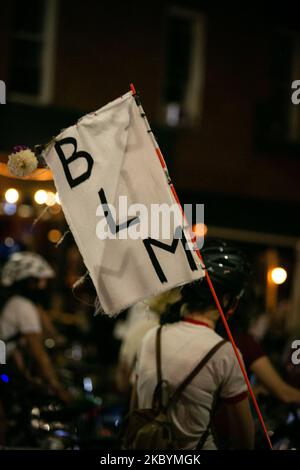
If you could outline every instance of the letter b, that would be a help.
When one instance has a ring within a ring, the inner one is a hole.
[[[55,149],[58,155],[63,167],[67,181],[72,189],[86,180],[90,177],[92,169],[94,162],[92,156],[88,153],[84,151],[77,151],[77,142],[75,138],[71,137],[67,137],[55,143]],[[85,172],[78,176],[74,178],[73,177],[70,171],[69,166],[71,163],[80,158],[84,158],[87,163],[87,168]],[[66,158],[64,153],[62,147],[68,144],[73,144],[74,150],[70,157]]]

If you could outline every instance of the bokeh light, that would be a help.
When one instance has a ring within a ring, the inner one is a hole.
[[[55,199],[56,203],[60,205],[61,204],[60,199],[57,191],[55,194]]]
[[[34,198],[37,204],[41,205],[46,203],[47,199],[47,192],[44,190],[39,190],[35,192]]]
[[[287,273],[285,269],[281,267],[277,267],[271,270],[271,278],[274,283],[278,285],[282,284],[286,281],[287,277]]]
[[[203,223],[198,223],[194,225],[193,225],[192,229],[196,237],[202,237],[206,236],[208,230],[207,226]]]
[[[18,209],[18,215],[23,218],[33,217],[33,210],[32,206],[31,206],[27,204],[21,204]]]
[[[17,209],[17,208],[16,204],[6,202],[6,203],[3,204],[3,210],[5,214],[11,216],[15,214]]]
[[[52,243],[57,243],[61,237],[62,235],[62,234],[59,230],[55,229],[51,229],[48,233],[48,240]]]
[[[56,215],[60,213],[61,212],[61,208],[58,204],[54,204],[56,205],[49,207],[49,211],[52,215]]]
[[[19,198],[19,192],[14,188],[9,188],[5,193],[5,199],[7,203],[13,204],[17,202]]]
[[[4,241],[5,246],[9,247],[10,248],[14,246],[14,242],[15,243],[13,238],[11,237],[6,237]]]
[[[54,193],[50,191],[48,192],[47,193],[47,197],[46,202],[47,206],[52,206],[56,204],[56,197],[55,193]]]

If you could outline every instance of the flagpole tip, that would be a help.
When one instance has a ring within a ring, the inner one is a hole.
[[[136,90],[134,86],[133,83],[130,83],[130,88],[132,92],[133,96],[134,95],[138,94],[136,92]]]

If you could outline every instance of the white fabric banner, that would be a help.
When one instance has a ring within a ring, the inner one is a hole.
[[[194,251],[187,248],[184,237],[177,239],[178,227],[184,225],[176,220],[170,221],[170,234],[159,233],[154,235],[149,229],[153,219],[150,215],[154,205],[167,204],[170,208],[175,202],[164,171],[157,155],[153,139],[147,129],[145,120],[131,91],[95,112],[84,116],[74,125],[64,130],[57,138],[44,156],[53,173],[55,183],[65,216],[96,289],[102,307],[105,313],[112,316],[138,301],[160,293],[176,286],[184,284],[203,277],[204,273],[197,255]],[[122,210],[125,200],[130,208],[129,214]],[[166,222],[165,215],[162,224]],[[183,232],[187,236],[186,228]]]

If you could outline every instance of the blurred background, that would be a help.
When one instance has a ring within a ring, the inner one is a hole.
[[[300,172],[300,107],[291,103],[292,81],[300,78],[300,29],[295,11],[287,5],[258,11],[253,7],[214,7],[202,1],[151,2],[145,11],[138,2],[122,2],[38,0],[26,2],[15,0],[1,3],[0,32],[0,78],[7,83],[7,105],[0,107],[0,161],[5,162],[14,145],[33,145],[47,142],[62,129],[70,125],[80,116],[103,105],[128,90],[131,80],[141,94],[144,106],[164,154],[182,203],[205,203],[205,227],[198,226],[196,230],[246,243],[257,263],[259,286],[263,304],[270,313],[274,312],[280,300],[290,300],[289,312],[284,321],[296,325],[300,320],[297,292],[293,292],[293,284],[297,287],[297,240],[300,234],[299,212],[300,192],[299,180]],[[44,170],[37,181],[23,181],[8,177],[6,169],[1,164],[1,250],[12,249],[15,242],[36,248],[59,266],[59,285],[71,286],[83,267],[68,236],[62,248],[54,248],[66,228],[61,209],[54,198],[55,190],[51,177]],[[288,279],[279,287],[268,274],[276,266],[286,269]],[[31,224],[47,203],[51,207],[34,230],[30,231]]]
[[[76,326],[95,348],[98,364],[114,364],[118,358],[119,340],[113,333],[114,323],[111,319],[93,317],[94,290],[88,282],[77,299],[72,292],[72,285],[86,271],[70,232],[61,245],[55,246],[68,229],[62,212],[50,172],[43,170],[33,179],[17,179],[10,176],[5,165],[14,145],[33,145],[44,143],[86,113],[96,109],[126,92],[131,81],[140,93],[143,105],[157,137],[182,203],[205,203],[205,225],[195,223],[195,233],[221,237],[237,242],[246,250],[254,266],[253,301],[257,336],[262,338],[269,332],[270,354],[281,353],[288,338],[297,336],[300,331],[300,225],[299,221],[300,185],[300,107],[291,103],[292,81],[300,78],[300,30],[298,12],[287,3],[267,9],[244,6],[213,6],[212,2],[192,1],[153,1],[145,5],[138,1],[114,2],[67,0],[1,1],[0,30],[0,79],[6,82],[7,104],[0,107],[0,255],[2,264],[11,252],[26,248],[41,253],[54,266],[58,276],[52,285],[47,307],[62,329]],[[33,228],[32,224],[38,216],[40,221]]]

